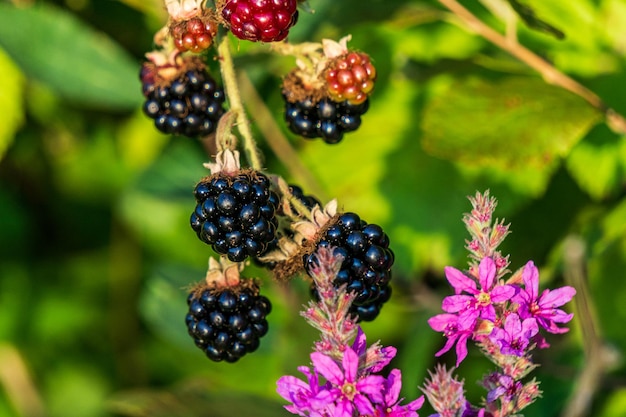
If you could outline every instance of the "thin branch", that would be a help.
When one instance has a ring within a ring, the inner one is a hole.
[[[578,290],[574,302],[577,320],[580,324],[586,359],[584,367],[577,379],[575,390],[571,395],[562,413],[562,417],[582,417],[588,415],[595,393],[599,391],[603,379],[608,371],[618,363],[619,359],[618,353],[604,342],[599,333],[587,284],[585,261],[585,244],[579,237],[571,236],[566,239],[564,246],[564,273],[566,281]]]
[[[242,145],[251,168],[258,170],[262,169],[261,156],[257,147],[251,131],[250,123],[246,115],[242,102],[237,82],[237,78],[231,54],[231,48],[228,34],[221,37],[218,48],[220,67],[225,88],[231,111],[236,115],[237,127],[243,141]]]
[[[548,62],[533,52],[517,42],[514,38],[504,36],[490,27],[455,0],[438,0],[473,31],[487,40],[510,54],[540,73],[547,83],[563,88],[581,97],[598,110],[604,114],[607,124],[615,133],[626,134],[626,119],[602,101],[600,97],[592,91],[557,69]]]
[[[255,124],[261,132],[267,144],[276,156],[287,169],[290,174],[306,189],[323,201],[327,200],[324,192],[316,179],[307,167],[303,165],[298,154],[277,124],[274,117],[263,100],[259,95],[246,73],[242,71],[239,75],[239,84],[242,94],[249,109],[254,109],[255,119]]]

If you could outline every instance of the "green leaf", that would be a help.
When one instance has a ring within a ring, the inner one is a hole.
[[[527,5],[521,3],[516,0],[508,0],[512,7],[529,28],[550,34],[558,39],[565,39],[565,34],[561,31],[538,17],[533,9]]]
[[[538,78],[520,77],[510,77],[493,81],[478,78],[471,78],[454,82],[427,103],[422,126],[424,133],[422,141],[425,150],[434,156],[459,162],[471,166],[496,166],[510,170],[523,169],[541,169],[551,165],[554,160],[567,155],[571,149],[600,117],[599,113],[580,98],[564,90],[546,84]]]
[[[29,76],[44,82],[64,97],[90,106],[120,109],[130,109],[138,106],[142,99],[140,83],[138,77],[139,66],[123,49],[104,34],[97,32],[66,12],[50,6],[42,5],[25,8],[18,8],[3,2],[0,6],[0,44],[23,70]]]
[[[601,126],[592,131],[586,139],[573,148],[566,161],[566,166],[570,174],[581,188],[592,197],[597,200],[603,199],[614,193],[619,186],[621,177],[620,156],[626,152],[626,143],[623,138],[618,137],[608,130],[607,126]]]
[[[23,76],[12,60],[6,54],[4,50],[0,48],[0,73],[3,75],[0,78],[0,106],[3,110],[3,121],[0,125],[0,160],[13,140],[15,133],[22,123],[24,118],[23,103]]]
[[[108,403],[110,410],[120,415],[141,417],[145,416],[158,417],[202,417],[206,416],[217,417],[244,416],[267,417],[285,417],[291,415],[282,407],[283,403],[266,399],[260,396],[231,391],[219,391],[205,381],[190,381],[161,391],[144,389],[137,389],[132,391],[120,392],[110,399]]]

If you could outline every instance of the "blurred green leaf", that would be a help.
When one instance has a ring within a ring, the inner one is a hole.
[[[200,268],[193,268],[180,265],[162,265],[154,270],[147,280],[145,289],[142,293],[140,305],[140,311],[146,322],[150,324],[155,332],[161,335],[166,339],[188,350],[197,349],[191,341],[184,323],[184,318],[188,310],[186,300],[191,287],[202,280],[206,273],[206,269]]]
[[[119,393],[109,401],[109,409],[120,415],[135,417],[142,417],[146,416],[155,417],[229,417],[233,416],[252,417],[277,417],[290,415],[278,401],[271,401],[258,396],[230,391],[220,391],[203,381],[190,381],[163,391],[149,390],[136,390]]]
[[[606,401],[600,412],[596,414],[599,417],[622,417],[624,414],[624,410],[626,410],[626,388],[619,388],[614,391],[609,397]]]
[[[527,5],[517,1],[518,0],[508,0],[512,7],[529,28],[550,34],[551,35],[558,39],[565,39],[565,34],[560,30],[548,23],[538,17],[533,9]]]
[[[3,110],[3,123],[0,124],[0,161],[13,140],[15,133],[23,122],[24,115],[23,96],[23,76],[18,68],[1,47],[0,50],[0,73],[3,75],[0,78],[0,106]]]
[[[422,127],[424,134],[422,141],[425,150],[435,156],[476,166],[497,166],[511,170],[522,168],[540,169],[551,164],[554,159],[567,155],[571,149],[599,119],[600,114],[580,98],[562,89],[548,85],[538,78],[508,77],[497,81],[473,78],[453,82],[445,91],[439,92],[427,103]]]
[[[604,125],[590,132],[589,137],[577,144],[572,150],[565,162],[568,170],[579,186],[594,199],[599,200],[607,197],[616,191],[622,179],[622,171],[620,161],[620,156],[626,153],[626,142],[623,138],[615,136]]]
[[[42,81],[67,98],[89,106],[119,109],[131,109],[139,106],[142,100],[140,84],[138,77],[139,66],[123,49],[104,34],[97,32],[67,12],[48,5],[41,5],[25,8],[18,8],[6,3],[0,3],[0,43],[27,75]]]

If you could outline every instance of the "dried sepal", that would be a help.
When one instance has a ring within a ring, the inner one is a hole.
[[[202,14],[204,0],[165,0],[165,4],[169,15],[172,19],[176,21],[181,20],[187,20]]]
[[[231,176],[241,172],[240,157],[239,150],[224,149],[223,151],[218,152],[215,158],[215,162],[204,163],[203,166],[211,171],[211,176],[220,173]]]

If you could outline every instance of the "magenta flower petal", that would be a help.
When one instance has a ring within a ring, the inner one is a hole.
[[[451,286],[455,289],[456,294],[460,294],[460,292],[465,291],[474,294],[478,292],[476,286],[476,282],[469,278],[456,268],[450,267],[445,267],[444,269],[446,277]]]
[[[536,299],[539,294],[538,290],[539,286],[539,277],[538,270],[532,261],[529,261],[524,267],[522,274],[522,279],[524,283],[525,291],[529,294],[530,299]]]
[[[356,387],[358,391],[367,394],[376,402],[381,402],[383,399],[382,391],[386,381],[384,377],[377,375],[370,375],[366,377],[361,379],[356,383]]]
[[[313,352],[311,355],[311,359],[314,366],[317,371],[323,375],[327,380],[336,385],[340,385],[343,383],[344,379],[343,373],[340,368],[333,359],[321,353],[317,352]]]
[[[395,404],[398,400],[400,392],[402,386],[401,379],[401,371],[398,369],[393,369],[389,374],[387,378],[387,389],[385,393],[384,398],[385,404]]]
[[[468,352],[466,344],[468,339],[470,335],[468,334],[462,334],[459,338],[457,342],[456,349],[457,359],[456,363],[456,367],[458,367],[462,361],[467,357]]]
[[[351,382],[355,381],[358,368],[359,357],[354,350],[350,348],[346,348],[343,356],[342,363],[344,370],[344,374],[341,380]]]
[[[474,300],[474,296],[462,295],[454,295],[445,297],[442,302],[442,310],[448,313],[455,313],[468,308]]]
[[[374,416],[374,408],[369,400],[365,396],[361,395],[355,395],[353,402],[360,414],[364,416]],[[380,386],[379,389],[380,392]]]
[[[454,314],[439,314],[428,319],[428,323],[432,329],[438,332],[444,332],[448,326],[452,325],[456,325],[458,320],[458,316]]]
[[[517,290],[514,286],[510,285],[501,285],[493,288],[490,294],[491,300],[494,303],[500,303],[509,300],[516,294]]]
[[[495,280],[496,272],[496,266],[494,261],[490,257],[486,257],[481,260],[479,267],[479,282],[481,286],[484,290],[489,291],[493,286]]]
[[[565,286],[551,291],[549,290],[545,290],[537,303],[543,308],[554,308],[559,307],[569,302],[575,296],[576,292],[574,288],[569,286]]]

